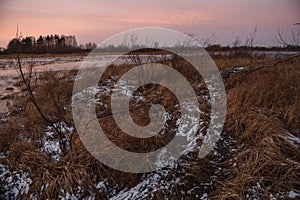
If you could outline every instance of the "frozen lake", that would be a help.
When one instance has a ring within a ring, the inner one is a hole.
[[[0,113],[4,113],[8,111],[7,106],[10,102],[11,95],[18,92],[19,88],[15,86],[18,79],[18,74],[14,67],[15,59],[8,59],[0,59]],[[72,56],[68,57],[53,57],[47,58],[49,57],[35,58],[34,61],[35,65],[34,70],[38,72],[49,71],[53,71],[68,70],[77,69],[79,68],[84,57],[82,56]],[[31,58],[25,58],[21,60],[25,67],[30,62]]]

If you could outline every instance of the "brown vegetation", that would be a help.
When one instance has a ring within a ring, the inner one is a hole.
[[[251,67],[246,74],[241,73],[225,81],[227,88],[232,88],[227,91],[228,95],[228,106],[226,122],[226,129],[224,129],[224,135],[229,135],[235,138],[236,142],[235,146],[236,150],[222,165],[226,165],[229,170],[223,181],[219,182],[221,188],[213,193],[219,198],[226,198],[231,197],[237,199],[244,198],[247,194],[249,198],[257,193],[260,198],[268,198],[277,193],[283,193],[299,187],[300,167],[300,156],[299,143],[287,138],[300,138],[300,105],[299,91],[300,81],[299,57],[297,58],[277,65],[260,69],[251,73]],[[256,187],[257,183],[263,188],[258,191],[251,191],[251,188]]]
[[[265,67],[258,70],[252,70],[258,67],[277,62],[275,58],[258,57],[254,63],[247,57],[219,57],[214,60],[224,76],[228,106],[226,120],[222,135],[223,139],[218,142],[215,152],[210,154],[204,159],[200,160],[192,155],[183,157],[178,167],[172,170],[165,176],[161,176],[161,182],[180,178],[180,182],[167,190],[152,187],[153,192],[146,197],[150,199],[160,199],[168,197],[174,199],[200,197],[206,192],[211,199],[235,199],[268,198],[272,197],[285,198],[287,193],[300,187],[300,156],[299,143],[290,138],[300,138],[300,100],[299,96],[300,78],[299,57],[270,67]],[[48,126],[33,106],[31,102],[24,93],[15,102],[9,117],[5,123],[1,123],[0,136],[1,145],[0,152],[8,151],[7,156],[0,159],[3,164],[16,171],[21,169],[28,172],[32,181],[28,194],[24,194],[22,198],[30,198],[30,194],[39,198],[58,199],[64,190],[72,194],[79,194],[83,197],[94,195],[96,199],[106,199],[121,190],[133,187],[143,180],[148,174],[130,174],[111,169],[100,163],[90,155],[81,142],[75,130],[61,132],[63,135],[55,135],[59,140],[63,140],[65,145],[58,161],[53,160],[51,156],[40,151],[40,143]],[[69,127],[74,127],[71,110],[71,99],[73,83],[76,72],[47,72],[40,76],[34,95],[43,113],[56,123],[63,122]],[[147,149],[149,144],[129,139],[129,143],[133,149],[141,144]],[[97,189],[95,184],[106,179],[106,191]],[[120,137],[114,137],[116,143],[126,146],[123,142],[127,138],[116,134]],[[144,118],[133,111],[133,116],[137,122],[143,123]],[[110,126],[106,129],[113,137],[115,132],[115,126]],[[101,117],[100,121],[111,121],[110,114]],[[97,107],[98,114],[103,112],[110,113],[102,107]],[[182,72],[191,77],[192,72],[184,68]],[[105,76],[111,77],[116,70],[109,70]],[[209,121],[208,116],[202,116],[205,120]],[[206,89],[198,89],[200,94]],[[201,109],[209,110],[209,105]],[[153,87],[153,92],[160,88]],[[162,98],[153,101],[161,102]],[[201,185],[210,182],[209,186]],[[198,82],[198,78],[190,82]],[[146,94],[153,97],[151,92]]]

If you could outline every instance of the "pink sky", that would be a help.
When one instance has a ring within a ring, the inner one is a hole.
[[[139,0],[85,0],[87,1],[56,0],[48,1],[28,0],[24,1],[18,0],[0,0],[0,47],[6,47],[10,39],[15,36],[17,24],[23,36],[33,36],[37,37],[40,35],[55,34],[76,35],[78,43],[94,42],[97,43],[116,33],[133,28],[147,27],[152,26],[170,28],[179,31],[192,33],[199,38],[206,38],[214,32],[217,38],[216,43],[229,44],[238,36],[244,41],[249,34],[257,24],[258,29],[256,45],[265,45],[276,44],[276,34],[279,29],[284,29],[287,33],[292,27],[300,29],[300,26],[293,26],[293,24],[300,21],[300,0],[252,0],[246,1],[234,0],[154,0],[146,2]]]

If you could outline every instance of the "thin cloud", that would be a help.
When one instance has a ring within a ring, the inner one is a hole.
[[[211,22],[215,20],[216,18],[203,13],[199,13],[193,12],[190,13],[186,12],[187,13],[164,16],[154,19],[145,18],[131,17],[119,17],[105,18],[106,21],[121,23],[124,23],[138,25],[162,25],[160,26],[167,25],[174,25],[195,24],[201,24]]]

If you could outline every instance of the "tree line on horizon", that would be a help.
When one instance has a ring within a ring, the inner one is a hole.
[[[0,51],[0,54],[28,53],[72,53],[86,51],[90,51],[94,49],[98,52],[124,52],[130,50],[126,44],[129,43],[125,41],[125,43],[119,46],[115,46],[111,45],[99,47],[94,43],[89,42],[84,45],[83,44],[77,45],[76,35],[67,35],[50,34],[52,35],[43,36],[41,35],[37,38],[31,36],[21,37],[17,36],[9,41],[7,48]],[[279,40],[283,46],[279,46],[265,47],[252,45],[255,38],[255,33],[252,37],[248,38],[245,44],[242,44],[242,41],[238,37],[233,41],[231,45],[222,46],[222,45],[211,42],[213,37],[206,39],[204,43],[200,41],[200,42],[206,50],[211,52],[226,51],[235,51],[235,53],[246,52],[250,50],[259,51],[269,51],[286,50],[299,51],[300,49],[299,43],[289,43],[280,35]],[[136,45],[136,49],[145,49],[145,47],[143,46]],[[154,47],[152,50],[149,49],[145,51],[153,51],[153,49],[159,49]]]
[[[80,48],[77,43],[75,35],[68,35],[70,36],[62,35],[60,36],[56,34],[55,35],[51,35],[43,36],[41,35],[37,38],[31,36],[21,37],[16,37],[10,40],[8,44],[6,49],[2,52],[7,54],[16,53],[71,53],[76,52],[80,50]]]

